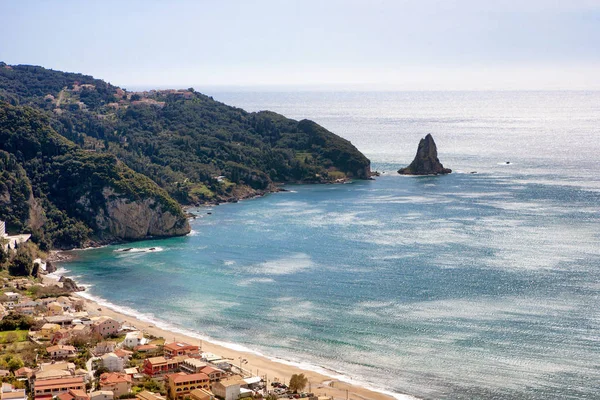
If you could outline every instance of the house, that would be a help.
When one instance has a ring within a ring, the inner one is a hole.
[[[27,395],[25,389],[15,389],[13,385],[9,383],[2,383],[1,394],[1,400],[27,400]]]
[[[107,316],[101,316],[92,318],[92,333],[98,334],[103,337],[106,337],[117,334],[121,328],[121,324],[117,321]]]
[[[72,389],[67,392],[59,395],[57,397],[58,400],[90,400],[90,398],[85,391],[79,390],[74,390]]]
[[[113,351],[102,356],[101,358],[103,365],[108,371],[115,372],[122,372],[124,368],[125,362],[124,358],[117,356]]]
[[[56,332],[53,336],[51,340],[52,345],[53,344],[60,344],[64,342],[71,337],[72,330],[62,328]]]
[[[114,399],[114,395],[112,391],[102,390],[98,390],[100,391],[95,391],[90,393],[90,400],[112,400]]]
[[[53,345],[55,346],[50,346],[46,348],[46,350],[52,359],[63,359],[69,357],[73,357],[77,355],[77,351],[74,346],[66,345]]]
[[[134,347],[134,351],[145,353],[152,355],[156,355],[159,351],[159,347],[157,345],[153,344],[144,344],[146,345],[142,345]]]
[[[44,317],[44,321],[48,323],[52,323],[57,324],[64,326],[65,325],[70,325],[74,319],[72,316],[68,315],[58,314],[60,315],[53,315]]]
[[[178,356],[185,356],[195,358],[193,357],[200,358],[199,348],[198,346],[192,345],[186,343],[180,342],[174,342],[172,343],[165,344],[163,348],[164,352],[164,356],[167,358],[172,358]]]
[[[179,366],[183,361],[187,357],[178,357],[171,359],[167,359],[161,356],[159,357],[155,357],[149,358],[144,360],[143,367],[143,372],[148,375],[152,377],[153,376],[162,375],[175,372],[179,369]]]
[[[221,369],[206,365],[208,366],[201,367],[200,372],[201,372],[209,376],[211,382],[214,382],[219,380],[227,376],[227,374],[222,370]]]
[[[100,389],[104,391],[105,390],[112,391],[115,398],[125,394],[130,393],[132,388],[132,380],[130,376],[126,374],[117,372],[109,372],[107,373],[103,373],[100,378]]]
[[[27,367],[23,367],[19,369],[15,371],[14,370],[14,374],[17,379],[22,378],[29,379],[33,374],[33,370]]]
[[[38,380],[35,381],[33,390],[35,399],[42,399],[57,396],[70,390],[78,390],[85,391],[85,383],[83,377],[65,377],[65,378]]]
[[[145,390],[136,394],[136,399],[141,400],[166,400],[166,398],[159,394],[150,392]]]
[[[189,393],[190,400],[213,400],[215,399],[214,395],[211,391],[204,389],[194,389]]]
[[[99,356],[100,356],[107,353],[114,352],[115,348],[115,343],[113,342],[99,342],[92,351],[94,355]]]
[[[167,375],[167,382],[169,398],[173,400],[180,400],[188,396],[190,392],[195,389],[209,389],[210,385],[210,378],[205,374],[201,373],[191,374],[187,374],[183,372]]]
[[[133,331],[135,332],[128,332],[122,344],[124,347],[131,348],[145,344],[144,335],[143,337],[143,332],[137,331]]]
[[[57,331],[61,329],[60,325],[51,323],[45,323],[39,332],[39,335],[42,339],[51,340],[54,335]]]
[[[49,303],[46,307],[48,308],[47,309],[46,315],[49,316],[59,316],[63,314],[64,312],[63,306],[61,306],[57,301]]]
[[[4,292],[4,298],[3,305],[6,307],[13,307],[19,302],[20,298],[20,294],[13,292]]]
[[[237,400],[240,395],[240,391],[241,383],[239,378],[231,378],[219,381],[212,384],[212,391],[216,397],[218,397],[224,400]]]
[[[0,377],[4,378],[10,376],[10,372],[9,370],[1,369],[0,370]]]

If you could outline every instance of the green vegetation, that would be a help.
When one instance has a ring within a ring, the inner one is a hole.
[[[28,330],[34,323],[34,321],[32,317],[12,312],[3,318],[0,322],[0,331]]]
[[[290,379],[289,384],[289,390],[295,393],[304,389],[308,383],[308,378],[306,378],[303,373],[299,374],[293,374]]]
[[[18,342],[23,342],[27,340],[28,334],[28,330],[14,330],[10,331],[0,331],[0,343],[4,344]]]
[[[176,215],[182,216],[180,205],[227,201],[273,191],[276,183],[295,182],[330,182],[351,178],[369,178],[369,160],[348,141],[337,136],[312,121],[295,121],[269,111],[249,113],[216,101],[191,89],[131,93],[89,76],[60,72],[32,66],[9,66],[0,62],[0,162],[2,179],[0,185],[0,219],[6,219],[11,229],[30,231],[42,250],[55,246],[64,247],[80,246],[92,237],[103,238],[103,232],[95,223],[94,216],[104,205],[103,188],[109,187],[129,199],[152,198],[166,210]]]

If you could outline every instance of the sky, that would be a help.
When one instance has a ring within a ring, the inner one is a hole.
[[[59,70],[89,74],[125,88],[148,87],[196,87],[217,86],[240,87],[280,87],[395,90],[600,90],[600,0],[444,0],[242,0],[100,1],[0,0],[0,60],[10,64],[31,64]]]

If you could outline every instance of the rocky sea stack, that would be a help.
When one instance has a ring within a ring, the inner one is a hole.
[[[421,139],[418,146],[417,154],[411,164],[407,167],[398,170],[398,174],[409,175],[430,175],[447,174],[452,172],[452,170],[444,167],[440,162],[437,155],[437,147],[431,134],[428,134],[425,138]]]

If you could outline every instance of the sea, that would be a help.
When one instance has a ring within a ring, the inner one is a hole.
[[[332,377],[390,393],[397,398],[448,399],[600,399],[600,92],[398,92],[214,90],[207,93],[217,100],[251,111],[272,110],[295,119],[311,119],[350,141],[372,160],[372,169],[382,173],[373,180],[331,185],[286,185],[287,191],[237,203],[193,209],[192,232],[185,237],[130,243],[77,252],[76,260],[61,265],[61,272],[88,286],[84,295],[116,309],[154,322],[160,326],[325,373]],[[419,140],[429,133],[433,134],[441,163],[454,171],[450,175],[421,177],[399,176],[396,170],[412,162]]]

